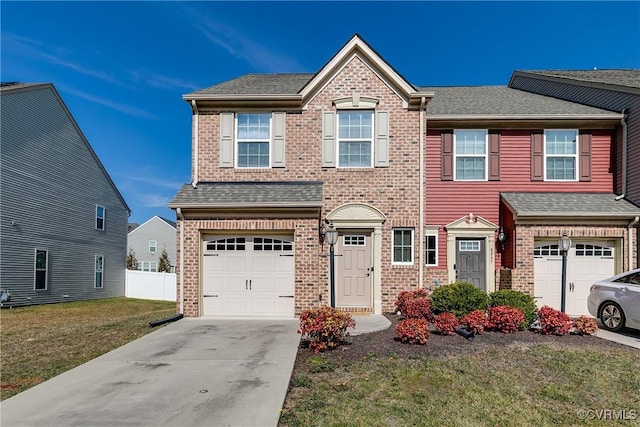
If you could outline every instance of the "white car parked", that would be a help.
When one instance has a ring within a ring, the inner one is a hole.
[[[588,310],[590,314],[600,319],[605,329],[612,331],[618,331],[625,327],[636,329],[640,329],[640,268],[602,280],[596,282],[591,286],[589,295],[587,299]]]

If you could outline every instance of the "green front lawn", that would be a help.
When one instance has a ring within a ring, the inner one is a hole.
[[[0,310],[1,380],[1,399],[7,398],[125,344],[155,330],[149,327],[149,322],[174,315],[176,311],[174,302],[142,300],[126,298],[114,298],[97,300],[6,309]]]

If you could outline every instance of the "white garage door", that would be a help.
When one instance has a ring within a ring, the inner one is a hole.
[[[294,318],[294,260],[293,239],[288,237],[260,236],[219,236],[206,238],[203,244],[203,315],[231,316],[285,317]]]
[[[614,241],[599,241],[597,242],[582,242],[574,243],[567,254],[566,305],[565,310],[571,316],[589,315],[586,300],[589,294],[589,290],[593,282],[615,275]],[[562,256],[557,244],[553,244],[549,242],[536,242],[534,250],[534,293],[538,307],[546,305],[557,309],[561,309],[562,261]]]

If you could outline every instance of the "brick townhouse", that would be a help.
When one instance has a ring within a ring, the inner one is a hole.
[[[417,87],[409,82],[356,34],[315,74],[249,74],[183,96],[192,108],[192,182],[183,186],[169,205],[177,213],[178,310],[188,316],[228,315],[293,317],[306,309],[333,302],[342,310],[375,314],[391,311],[399,290],[465,279],[488,291],[506,287],[527,291],[552,306],[559,297],[557,274],[558,239],[564,232],[572,238],[569,275],[576,288],[568,307],[580,312],[586,273],[604,277],[633,266],[639,208],[626,200],[616,200],[614,181],[616,134],[622,114],[506,87],[460,88]],[[327,230],[338,230],[333,271],[330,264]]]

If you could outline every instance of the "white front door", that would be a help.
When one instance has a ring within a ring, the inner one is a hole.
[[[595,242],[582,242],[574,243],[567,254],[567,266],[565,312],[571,316],[588,315],[586,300],[589,294],[589,290],[593,282],[615,275],[614,241],[597,241]],[[534,250],[534,295],[538,307],[547,306],[557,309],[561,309],[562,282],[562,257],[557,243],[545,242],[536,242]]]
[[[203,242],[203,261],[202,265],[203,275],[203,315],[232,316],[294,317],[294,255],[292,237],[234,236],[232,237],[210,237]]]
[[[340,236],[336,251],[336,305],[339,307],[358,307],[367,308],[371,307],[372,301],[372,265],[371,234],[349,233]]]

